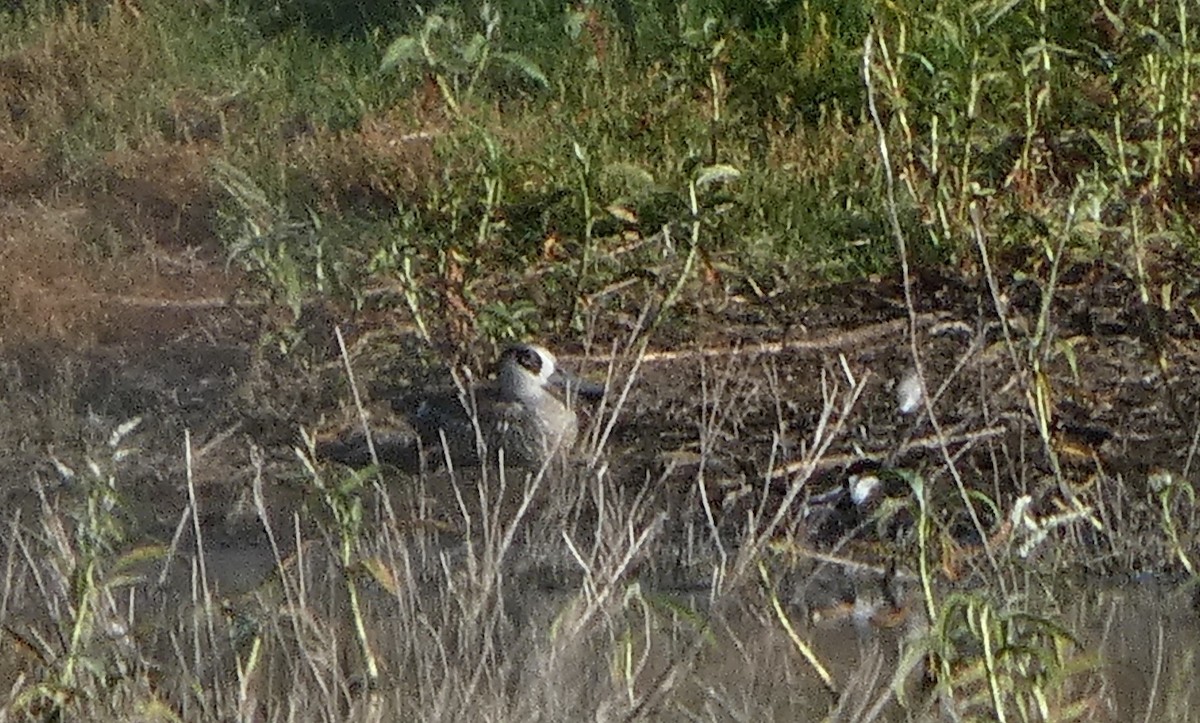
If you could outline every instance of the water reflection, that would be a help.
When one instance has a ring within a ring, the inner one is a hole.
[[[581,584],[545,586],[536,578],[512,574],[499,589],[497,617],[482,614],[479,629],[464,629],[467,588],[447,584],[446,555],[440,567],[412,577],[411,587],[397,596],[376,588],[367,600],[375,649],[394,654],[386,687],[403,710],[423,710],[430,704],[429,671],[419,672],[425,658],[413,636],[437,647],[448,646],[460,662],[488,660],[489,684],[477,688],[479,710],[504,711],[505,716],[549,715],[549,719],[610,718],[644,714],[655,720],[876,720],[900,720],[951,715],[949,704],[936,702],[936,687],[922,662],[905,661],[906,652],[920,647],[929,630],[919,610],[893,627],[881,627],[875,617],[786,603],[783,613],[795,631],[791,635],[761,589],[750,586],[713,602],[709,595],[656,589],[645,580],[613,591],[589,590]],[[1060,689],[1066,702],[1077,701],[1092,719],[1190,719],[1191,706],[1200,702],[1193,680],[1200,641],[1200,625],[1188,588],[1133,583],[1119,587],[1097,584],[1027,600],[1026,612],[1058,621],[1079,641],[1074,664],[1080,671]],[[255,590],[275,575],[273,555],[263,543],[240,547],[226,540],[207,549],[210,578],[227,598],[243,597],[239,605],[262,604]],[[317,555],[309,557],[310,574],[328,584],[337,566]],[[604,594],[624,596],[619,602],[575,628]],[[833,683],[827,684],[800,651],[799,642],[808,646]]]

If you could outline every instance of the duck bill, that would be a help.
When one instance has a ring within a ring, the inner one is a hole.
[[[604,384],[583,379],[569,372],[557,368],[548,379],[548,384],[561,389],[570,395],[577,396],[590,401],[596,401],[603,397],[605,390]]]

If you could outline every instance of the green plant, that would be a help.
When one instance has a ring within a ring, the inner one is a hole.
[[[111,688],[138,689],[138,675],[144,672],[144,663],[119,603],[124,590],[139,582],[131,571],[140,563],[162,556],[163,547],[154,545],[121,552],[129,520],[124,496],[118,489],[118,474],[124,461],[135,451],[125,443],[143,420],[136,418],[116,426],[102,443],[95,444],[84,454],[83,469],[78,472],[55,456],[52,460],[66,489],[55,501],[41,489],[40,541],[34,550],[23,540],[28,559],[45,590],[50,635],[21,635],[11,628],[5,630],[28,650],[33,650],[41,664],[40,674],[25,679],[14,692],[13,709],[54,717],[72,717],[108,695]]]
[[[343,472],[340,481],[332,485],[327,483],[323,474],[316,464],[316,441],[311,436],[305,435],[306,451],[295,450],[296,456],[304,465],[311,483],[332,519],[336,545],[336,553],[349,602],[357,642],[365,664],[369,684],[374,685],[380,677],[379,662],[369,636],[358,584],[356,577],[362,570],[373,571],[379,567],[360,552],[361,540],[364,533],[362,494],[369,481],[377,475],[378,469],[374,466]]]
[[[948,597],[941,606],[924,642],[909,651],[908,665],[923,652],[930,656],[929,664],[946,704],[963,715],[985,715],[995,720],[1062,720],[1081,719],[1089,710],[1082,700],[1073,698],[1062,685],[1066,678],[1081,671],[1077,643],[1067,630],[1050,619],[1029,613],[1004,611],[980,595],[956,594]]]
[[[1160,521],[1167,538],[1171,553],[1193,581],[1200,579],[1196,565],[1192,558],[1191,546],[1185,543],[1185,536],[1180,534],[1180,522],[1182,518],[1181,509],[1196,510],[1196,492],[1192,485],[1178,483],[1170,472],[1161,471],[1150,479],[1151,491],[1157,495]]]
[[[251,273],[263,277],[266,289],[291,311],[294,319],[298,319],[305,299],[324,277],[323,258],[324,254],[319,221],[313,214],[306,222],[290,219],[285,205],[271,201],[261,186],[247,173],[227,163],[217,162],[214,167],[217,182],[226,192],[234,206],[224,217],[229,233],[227,262],[240,261],[245,269]]]
[[[471,32],[458,9],[446,7],[424,16],[418,30],[395,38],[385,51],[380,64],[380,71],[415,68],[432,76],[446,106],[455,117],[462,114],[462,102],[475,99],[481,80],[497,65],[516,71],[520,77],[542,88],[548,87],[548,80],[539,67],[522,54],[510,51],[503,51],[496,47],[502,15],[489,1],[480,5],[479,18],[483,30]]]
[[[538,312],[536,305],[527,300],[519,299],[511,302],[495,301],[485,305],[480,309],[477,321],[479,329],[487,338],[499,341],[511,341],[530,338],[535,330],[535,322]]]

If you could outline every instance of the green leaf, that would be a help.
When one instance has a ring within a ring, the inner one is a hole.
[[[419,41],[412,36],[406,35],[397,38],[389,45],[385,52],[379,68],[382,73],[393,69],[401,64],[406,64],[422,58],[422,51]]]
[[[486,39],[482,34],[476,33],[469,41],[460,48],[459,52],[464,61],[470,66],[477,64],[484,56],[487,43]]]
[[[696,185],[698,189],[702,189],[709,185],[738,179],[742,175],[740,170],[730,165],[724,164],[718,164],[716,165],[701,167],[697,176]]]
[[[568,8],[564,22],[565,29],[569,38],[573,40],[578,40],[582,33],[585,22],[587,19],[587,14],[578,10]]]
[[[621,179],[631,187],[640,188],[654,188],[655,180],[651,172],[640,166],[629,162],[617,161],[605,165],[602,172],[606,177],[614,179]]]
[[[543,89],[549,89],[550,85],[548,79],[538,65],[525,56],[517,53],[509,52],[504,52],[497,55],[497,58],[505,62],[517,70],[529,80],[535,83]]]

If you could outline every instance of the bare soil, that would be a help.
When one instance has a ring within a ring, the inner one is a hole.
[[[1032,537],[1006,517],[1027,496],[1032,520],[1043,522],[1085,511],[1031,550],[1054,570],[1101,574],[1109,581],[1178,579],[1181,554],[1198,555],[1196,509],[1186,494],[1168,500],[1180,547],[1166,536],[1155,480],[1192,487],[1200,387],[1196,288],[1165,280],[1190,278],[1185,268],[1148,264],[1149,304],[1131,274],[1118,265],[1081,261],[1062,270],[1039,333],[1049,269],[997,278],[998,299],[980,274],[919,272],[912,283],[912,310],[898,278],[806,288],[799,279],[767,292],[754,283],[703,279],[656,331],[641,362],[622,347],[649,292],[637,287],[592,316],[584,338],[545,338],[565,366],[599,380],[612,370],[606,401],[583,410],[589,418],[577,464],[595,450],[617,492],[607,504],[649,509],[612,516],[660,532],[632,570],[702,609],[711,577],[711,549],[692,557],[711,524],[737,538],[749,517],[793,497],[779,537],[815,550],[800,564],[771,565],[783,600],[804,610],[813,642],[843,681],[866,659],[859,630],[840,623],[871,605],[871,624],[899,627],[880,636],[889,640],[923,624],[908,574],[894,563],[912,539],[900,526],[883,526],[845,501],[853,475],[879,474],[889,495],[912,496],[895,472],[923,479],[942,534],[940,577],[955,584],[997,544],[1014,548]],[[326,439],[345,438],[361,425],[334,330],[340,327],[372,427],[381,436],[408,433],[390,400],[447,381],[449,368],[418,336],[400,301],[355,313],[331,301],[313,300],[298,319],[262,301],[253,284],[228,265],[198,209],[212,207],[203,194],[117,181],[98,192],[39,179],[33,162],[0,200],[0,492],[5,510],[21,509],[23,525],[38,518],[40,493],[72,495],[76,490],[63,468],[86,474],[88,459],[107,467],[110,432],[127,419],[142,418],[116,474],[134,542],[171,540],[188,505],[188,483],[193,481],[213,587],[246,610],[278,564],[250,501],[255,478],[264,479],[273,529],[286,531],[301,506],[308,525],[325,513],[295,455],[304,428]],[[504,577],[507,663],[541,671],[536,632],[554,629],[580,580],[560,538],[563,504],[535,510]],[[1116,670],[1149,670],[1143,622],[1176,630],[1168,660],[1183,660],[1195,624],[1187,591],[1163,609],[1111,599],[1092,577],[1068,614],[1089,650],[1096,643]],[[456,493],[437,475],[388,467],[381,476],[403,527],[459,540]],[[733,606],[726,614],[753,624],[698,658],[697,675],[738,676],[725,652],[750,640],[765,682],[802,667],[791,644],[755,610]],[[185,564],[168,586],[145,585],[142,609],[168,616],[192,589],[194,571]],[[913,370],[915,345],[934,412],[899,413],[896,384]],[[430,610],[450,609],[453,594],[434,554],[413,584]],[[824,688],[804,669],[805,690],[754,690],[765,699],[824,709]],[[389,611],[375,620],[382,649],[401,650],[408,636]],[[1153,684],[1122,674],[1122,710],[1142,710]],[[604,679],[605,650],[586,649],[577,680]],[[328,550],[312,550],[304,558],[330,580],[341,575]],[[462,355],[481,376],[493,351],[476,342]],[[31,599],[11,619],[41,625],[42,602]],[[1035,410],[1041,398],[1052,412],[1044,440]],[[966,515],[959,485],[971,495],[982,531]],[[1168,597],[1155,586],[1120,587],[1147,592],[1157,606]],[[560,486],[547,488],[544,498],[582,494]],[[578,531],[587,505],[567,506]],[[1106,622],[1096,635],[1073,615]],[[533,295],[534,277],[506,291]],[[664,667],[686,651],[673,639]],[[1122,616],[1115,644],[1109,637],[1117,610]],[[47,202],[45,183],[60,189]]]
[[[806,479],[802,500],[839,485],[856,469],[904,469],[924,477],[946,509],[960,509],[954,478],[996,502],[984,532],[995,530],[1018,496],[1029,495],[1041,516],[1062,512],[1078,499],[1100,523],[1087,531],[1071,530],[1083,567],[1111,572],[1139,566],[1175,570],[1147,478],[1164,471],[1191,486],[1200,394],[1196,284],[1168,286],[1164,279],[1189,279],[1187,272],[1162,260],[1149,266],[1148,304],[1132,276],[1117,265],[1082,261],[1060,271],[1041,346],[1033,349],[1050,269],[997,279],[998,299],[980,274],[920,272],[913,281],[911,317],[898,278],[765,292],[751,284],[706,284],[658,330],[607,443],[612,472],[636,487],[651,478],[680,494],[677,504],[699,507],[697,477],[717,510],[739,521],[763,491],[783,497],[798,479]],[[302,426],[328,437],[358,423],[333,331],[338,324],[346,332],[355,373],[378,429],[404,429],[387,402],[398,394],[445,382],[448,370],[432,363],[402,311],[349,312],[333,303],[313,301],[300,319],[252,300],[247,281],[225,263],[208,227],[213,201],[193,179],[203,154],[195,149],[155,160],[174,182],[139,182],[138,164],[114,157],[99,191],[42,178],[38,160],[12,145],[4,156],[25,159],[24,170],[7,170],[0,216],[0,362],[3,366],[3,491],[8,501],[30,500],[35,484],[57,484],[53,459],[78,466],[114,426],[131,417],[144,417],[126,494],[153,503],[137,506],[145,533],[168,530],[183,507],[185,430],[195,452],[192,471],[212,522],[227,520],[248,481],[247,449],[253,445],[287,469]],[[605,375],[613,340],[625,338],[638,298],[619,300],[631,313],[597,313],[587,339],[548,339],[566,364],[594,377]],[[913,366],[912,328],[938,425],[925,414],[898,413],[894,386]],[[806,464],[828,400],[839,406],[856,383],[862,390],[810,472]],[[1053,411],[1046,444],[1033,411],[1040,392]],[[610,388],[622,388],[634,359],[620,355]],[[1195,531],[1183,528],[1182,537],[1194,551]],[[41,194],[51,185],[59,190],[49,202]],[[608,420],[601,411],[593,436]]]

